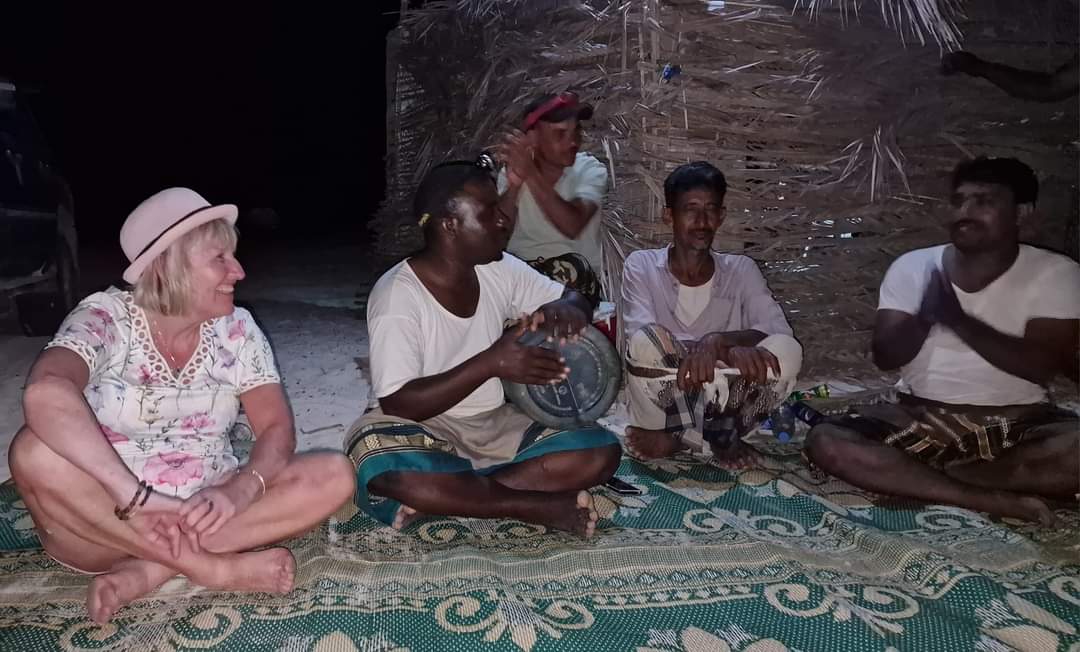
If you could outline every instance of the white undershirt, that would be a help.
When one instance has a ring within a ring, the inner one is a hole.
[[[1080,266],[1065,256],[1022,244],[1017,259],[1009,269],[982,290],[970,294],[954,286],[954,291],[964,312],[1002,333],[1015,337],[1024,337],[1028,321],[1037,318],[1075,320],[1080,318]],[[1046,393],[1043,387],[994,366],[946,327],[935,325],[931,329],[920,351],[901,371],[903,389],[917,396],[947,403],[996,406],[1039,403],[1046,400]],[[932,269],[941,269],[945,245],[908,252],[895,261],[886,274],[880,289],[879,309],[897,310],[917,316]]]
[[[372,385],[375,396],[383,398],[392,394],[414,379],[436,375],[455,367],[490,347],[503,333],[503,323],[524,313],[531,314],[542,305],[560,298],[564,290],[562,285],[545,277],[511,254],[504,254],[501,260],[475,268],[480,290],[475,314],[464,318],[447,310],[417,277],[408,260],[398,263],[381,277],[369,294],[367,313]],[[493,410],[505,403],[502,385],[498,378],[490,378],[445,413],[452,417],[465,417]]]
[[[688,326],[694,323],[708,305],[711,294],[713,281],[711,276],[707,282],[699,286],[690,286],[679,284],[677,303],[675,313],[676,318],[683,324]]]

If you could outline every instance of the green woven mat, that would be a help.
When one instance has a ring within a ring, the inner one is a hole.
[[[100,628],[86,620],[83,602],[87,579],[62,569],[36,549],[0,553],[0,650],[80,649],[359,650],[595,650],[764,652],[786,650],[1067,650],[1080,648],[1080,562],[1076,549],[1080,520],[1073,509],[1058,512],[1065,525],[1051,532],[990,522],[976,513],[942,506],[873,505],[871,496],[808,470],[796,455],[771,457],[766,468],[730,474],[690,457],[648,465],[624,460],[619,476],[644,490],[635,498],[595,492],[603,526],[591,542],[513,521],[426,519],[400,534],[358,515],[346,524],[333,521],[290,544],[298,561],[297,589],[287,596],[233,595],[200,590],[180,578],[121,611],[113,624]],[[30,544],[27,523],[11,491],[0,491],[0,541],[8,548]]]

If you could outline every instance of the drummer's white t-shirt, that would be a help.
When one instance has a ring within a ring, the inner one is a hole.
[[[505,321],[536,310],[541,306],[562,297],[564,289],[562,285],[542,275],[514,256],[504,252],[502,260],[476,267],[480,290],[476,311],[472,317],[463,318],[453,314],[440,304],[415,274],[406,259],[383,274],[371,291],[367,306],[367,314],[373,394],[379,398],[391,395],[411,380],[438,374],[453,368],[490,347],[502,334]],[[500,380],[492,377],[444,414],[454,417],[471,416],[492,410],[504,404],[504,395]]]
[[[1064,256],[1026,245],[1020,245],[1019,255],[1011,267],[985,288],[975,293],[967,293],[953,285],[960,304],[966,313],[1007,335],[1022,338],[1029,320],[1036,318],[1080,319],[1080,265]],[[997,406],[1039,403],[1047,399],[1044,387],[995,367],[946,327],[935,324],[915,358],[901,369],[902,387],[918,397],[954,404]],[[942,267],[942,255],[947,244],[905,253],[891,265],[880,287],[879,309],[890,309],[917,315],[933,269]]]

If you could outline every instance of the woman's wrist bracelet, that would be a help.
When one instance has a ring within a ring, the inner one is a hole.
[[[257,479],[260,485],[261,489],[260,498],[266,494],[266,489],[267,489],[265,480],[261,473],[251,467],[248,471],[251,474]]]
[[[114,508],[114,514],[120,520],[127,520],[137,512],[147,501],[152,490],[150,486],[141,479],[135,493],[128,505],[122,509],[118,506]],[[143,500],[140,504],[140,498]]]

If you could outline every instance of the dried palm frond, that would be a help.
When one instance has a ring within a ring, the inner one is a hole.
[[[1078,217],[1077,167],[1078,111],[1075,101],[1048,105],[1013,101],[983,80],[939,74],[940,47],[955,47],[962,31],[968,33],[964,48],[1019,67],[1050,70],[1076,47],[1076,6],[1074,0],[1035,0],[1025,3],[964,3],[960,0],[808,0],[729,0],[719,12],[696,0],[442,0],[408,13],[396,35],[400,43],[387,50],[390,90],[386,201],[372,225],[381,251],[397,257],[420,245],[419,231],[407,208],[416,184],[431,164],[447,157],[472,156],[519,120],[523,103],[534,94],[572,88],[597,107],[584,147],[606,163],[612,180],[604,207],[604,289],[617,298],[623,257],[632,250],[663,245],[672,237],[663,220],[663,179],[676,165],[693,160],[710,160],[726,174],[728,215],[714,246],[750,256],[758,262],[805,348],[804,374],[865,378],[874,374],[866,353],[880,279],[889,262],[905,251],[946,239],[940,218],[948,173],[959,159],[978,154],[1018,156],[1040,172],[1040,221],[1030,235],[1035,242],[1060,248]]]
[[[964,0],[876,0],[882,20],[888,25],[894,28],[903,42],[909,36],[917,39],[920,45],[925,45],[929,36],[940,48],[951,50],[958,49],[962,36],[957,24],[958,18],[962,16]],[[846,24],[853,18],[858,21],[864,0],[795,0],[795,10],[804,10],[814,19],[820,12],[831,10],[839,12],[842,23]]]

